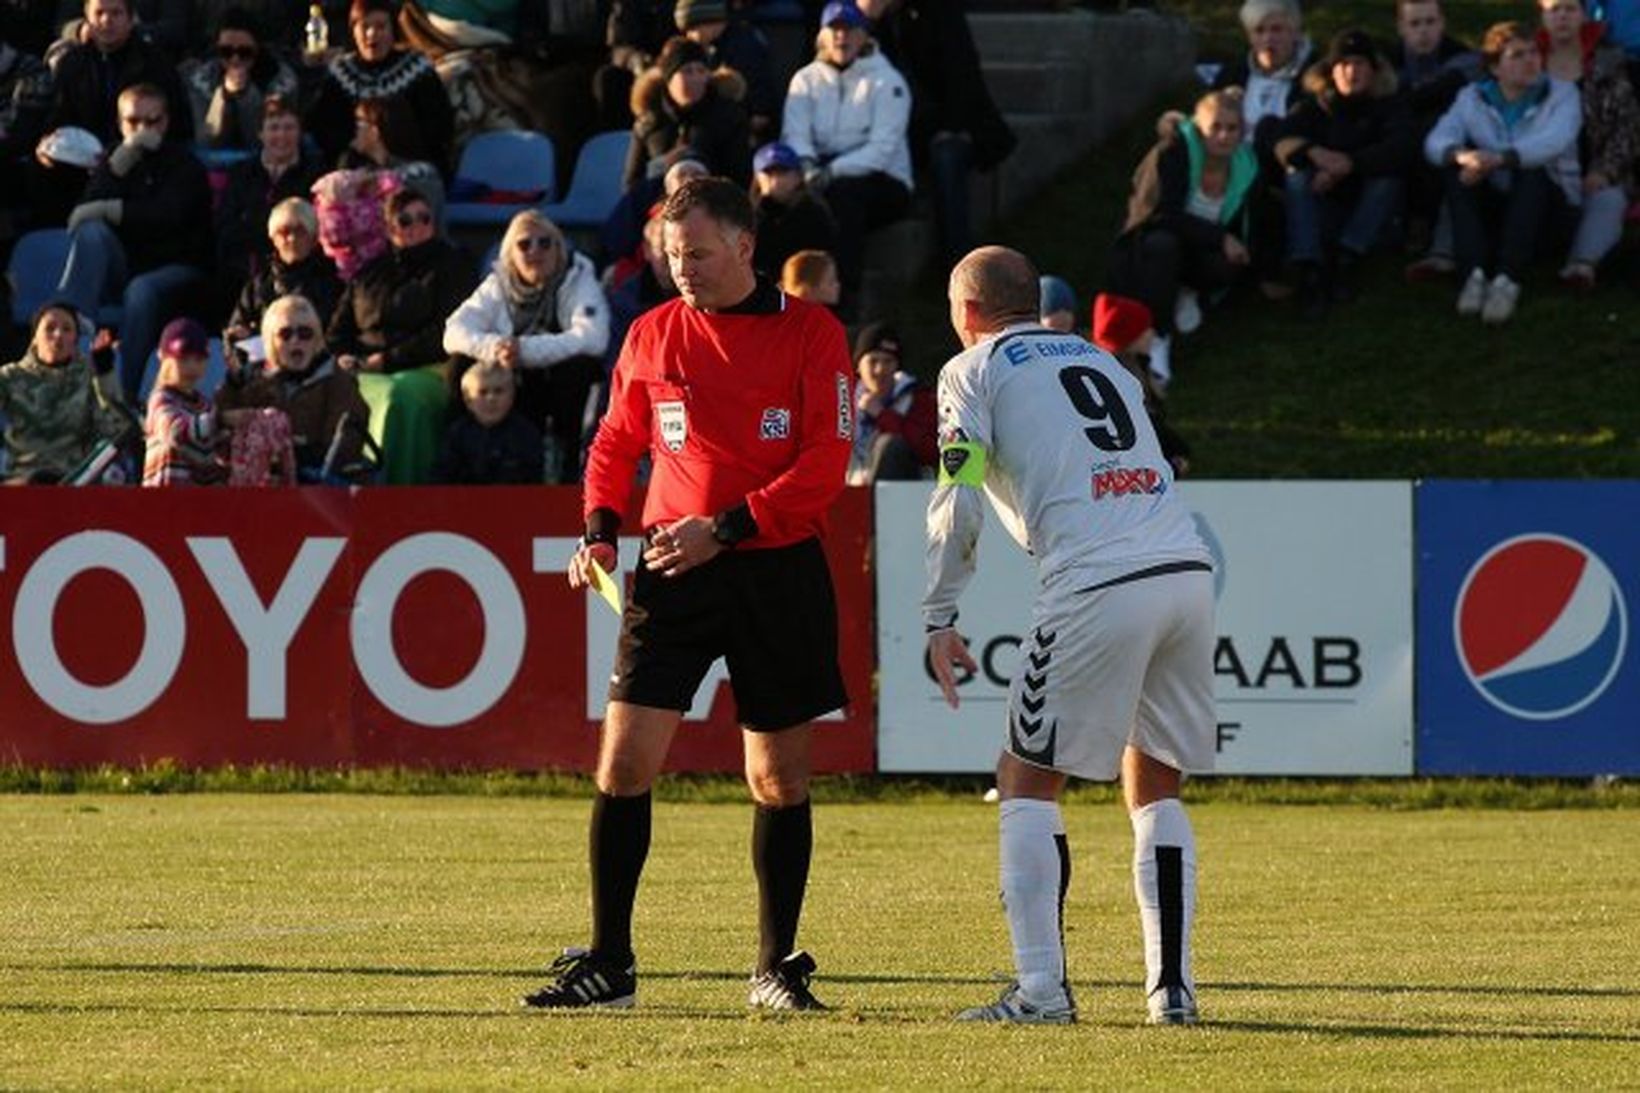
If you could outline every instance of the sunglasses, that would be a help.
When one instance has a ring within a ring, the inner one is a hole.
[[[277,338],[281,341],[310,341],[316,338],[318,333],[315,327],[303,325],[302,326],[282,327],[276,331]]]
[[[408,228],[414,226],[422,226],[429,225],[434,221],[430,212],[404,212],[396,215],[395,222],[399,228]]]
[[[526,253],[536,250],[549,251],[555,248],[556,240],[550,237],[523,237],[517,240],[517,248]]]
[[[153,127],[166,122],[166,115],[161,113],[152,115],[128,115],[121,118],[123,124],[133,127]]]
[[[258,49],[253,46],[222,45],[217,47],[216,51],[219,58],[225,61],[239,60],[254,60],[258,55]]]

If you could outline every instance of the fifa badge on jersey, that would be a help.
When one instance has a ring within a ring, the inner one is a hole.
[[[687,438],[688,426],[685,403],[679,401],[655,402],[655,408],[661,441],[668,450],[675,453],[681,451]]]
[[[759,435],[762,440],[768,441],[789,439],[791,430],[791,413],[789,409],[781,408],[765,408],[762,413]]]
[[[848,376],[842,373],[836,373],[837,402],[837,436],[843,439],[853,439],[852,402]]]

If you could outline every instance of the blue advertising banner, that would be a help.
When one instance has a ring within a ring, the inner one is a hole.
[[[1640,481],[1438,481],[1421,483],[1416,490],[1417,594],[1417,773],[1424,774],[1579,776],[1640,773],[1640,658],[1631,630],[1640,593]]]

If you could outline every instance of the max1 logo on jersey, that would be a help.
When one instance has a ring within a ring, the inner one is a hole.
[[[1458,661],[1469,681],[1487,702],[1513,716],[1531,720],[1554,720],[1576,713],[1597,700],[1618,674],[1627,640],[1627,614],[1620,586],[1606,562],[1580,542],[1550,534],[1526,534],[1497,543],[1476,562],[1464,579],[1454,610],[1453,633]]]
[[[1098,472],[1093,479],[1093,498],[1097,500],[1108,497],[1117,497],[1129,495],[1151,495],[1164,493],[1167,488],[1167,481],[1164,475],[1151,467],[1119,468]]]

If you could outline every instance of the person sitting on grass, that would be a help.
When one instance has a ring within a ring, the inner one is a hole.
[[[1143,300],[1155,318],[1156,336],[1151,352],[1151,370],[1164,385],[1171,376],[1171,339],[1175,330],[1188,334],[1202,320],[1196,292],[1217,293],[1241,281],[1251,267],[1250,206],[1258,175],[1257,157],[1243,141],[1242,93],[1235,88],[1204,94],[1189,118],[1169,110],[1157,125],[1159,139],[1135,171],[1125,225],[1111,252],[1110,284],[1113,292]]]
[[[1570,224],[1571,209],[1581,203],[1582,191],[1578,161],[1581,107],[1576,86],[1543,73],[1541,55],[1529,29],[1513,21],[1495,24],[1486,32],[1482,50],[1489,76],[1464,88],[1425,139],[1424,156],[1446,172],[1446,197],[1453,221],[1455,257],[1462,284],[1455,308],[1461,316],[1480,316],[1488,325],[1506,322],[1515,312],[1524,275],[1545,230],[1552,221]]]
[[[1155,337],[1151,313],[1141,301],[1106,293],[1095,297],[1090,341],[1116,358],[1143,386],[1145,407],[1155,428],[1162,451],[1178,478],[1184,477],[1190,469],[1190,446],[1167,422],[1164,402],[1165,388],[1157,383],[1150,366],[1150,354]]]
[[[541,431],[515,408],[518,379],[518,371],[481,360],[465,370],[459,381],[466,412],[449,426],[431,478],[434,483],[472,485],[540,484],[543,479],[544,440]]]
[[[222,438],[211,399],[199,389],[207,370],[208,334],[198,321],[183,318],[172,320],[162,331],[159,342],[159,371],[148,404],[145,430],[146,442],[142,486],[159,487],[221,484],[227,479],[227,468],[218,455]]]
[[[1356,270],[1365,256],[1379,245],[1386,227],[1403,200],[1405,170],[1416,159],[1416,133],[1404,96],[1398,93],[1396,75],[1365,31],[1348,29],[1335,37],[1325,58],[1305,72],[1304,85],[1312,93],[1275,126],[1274,155],[1285,172],[1286,256],[1295,273],[1301,311],[1317,318],[1328,301],[1343,302],[1354,298]]]
[[[1066,333],[1076,333],[1076,318],[1077,304],[1074,290],[1066,280],[1056,275],[1044,275],[1039,278],[1040,300],[1040,323],[1049,329]]]
[[[1582,204],[1569,256],[1558,277],[1569,286],[1585,290],[1595,287],[1598,265],[1622,239],[1625,214],[1637,184],[1636,168],[1640,163],[1640,103],[1629,81],[1622,50],[1604,42],[1606,25],[1587,20],[1581,0],[1538,0],[1542,23],[1536,37],[1549,75],[1576,85],[1580,93],[1582,128],[1578,145],[1580,151]]]

